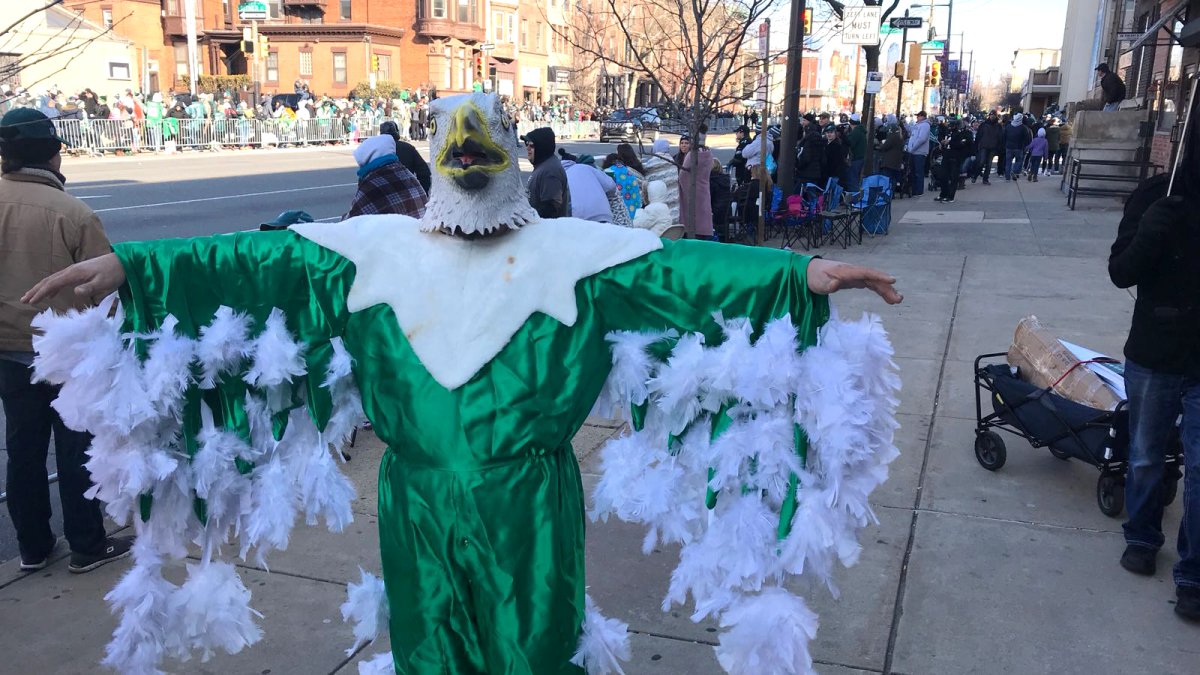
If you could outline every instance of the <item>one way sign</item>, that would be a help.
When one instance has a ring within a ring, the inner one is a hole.
[[[923,24],[923,17],[896,17],[889,20],[890,27],[894,29],[904,29],[921,28]]]

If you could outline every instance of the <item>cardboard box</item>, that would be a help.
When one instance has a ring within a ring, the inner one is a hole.
[[[1105,410],[1114,410],[1120,401],[1116,393],[1097,375],[1085,366],[1077,366],[1078,359],[1060,343],[1055,335],[1043,327],[1035,316],[1029,316],[1019,322],[1014,335],[1014,340],[1008,352],[1008,364],[1018,368],[1020,378],[1039,387],[1053,387],[1054,392],[1072,401],[1095,408]]]

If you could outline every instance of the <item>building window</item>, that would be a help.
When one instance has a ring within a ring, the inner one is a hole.
[[[102,8],[102,23],[105,28],[112,28],[114,23],[113,18],[113,10],[110,8]]]
[[[271,51],[267,54],[266,63],[266,79],[270,82],[277,82],[279,79],[279,57],[277,51]]]
[[[273,20],[278,20],[284,17],[283,5],[282,4],[283,0],[266,0],[268,8],[268,19]]]
[[[175,65],[175,72],[177,77],[185,78],[188,77],[189,71],[188,53],[186,43],[180,42],[175,42],[173,46]]]
[[[166,5],[166,11],[169,16],[179,16],[181,13],[180,0],[167,0]]]
[[[461,23],[475,23],[474,8],[474,0],[457,0],[458,11],[457,13],[458,17],[457,20]]]
[[[335,83],[344,84],[347,82],[347,56],[345,52],[333,52],[333,80]]]
[[[524,49],[528,47],[528,31],[529,29],[528,20],[522,18],[520,25],[520,47]]]
[[[310,51],[299,51],[299,73],[301,76],[310,77],[313,75],[313,53]]]
[[[130,64],[127,62],[108,62],[109,79],[116,80],[130,80]]]
[[[447,9],[446,4],[447,0],[431,0],[431,17],[435,19],[447,19]]]
[[[1176,40],[1171,40],[1171,45],[1167,50],[1162,91],[1162,101],[1159,107],[1158,122],[1157,128],[1161,131],[1167,131],[1177,124],[1179,111],[1186,106],[1186,94],[1183,85],[1183,48]],[[1171,32],[1175,35],[1179,35],[1184,23],[1177,18],[1171,25]]]
[[[378,62],[378,79],[382,81],[390,81],[390,55],[384,54],[376,54]]]
[[[352,16],[351,5],[351,0],[340,0],[339,13],[339,18],[342,20],[350,20]]]

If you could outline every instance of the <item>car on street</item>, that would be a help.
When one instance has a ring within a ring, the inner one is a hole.
[[[661,118],[656,110],[649,108],[632,108],[613,111],[608,117],[601,122],[600,135],[600,142],[616,141],[627,142],[638,142],[644,137],[652,134],[659,129]]]

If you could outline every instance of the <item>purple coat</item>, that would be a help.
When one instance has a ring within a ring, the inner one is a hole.
[[[713,166],[713,157],[711,151],[706,148],[700,150],[692,149],[683,161],[679,177],[680,207],[680,222],[686,226],[690,221],[693,225],[696,238],[711,239],[713,232],[713,221],[710,191],[709,175]],[[698,162],[701,169],[697,171],[695,201],[693,198],[691,175]],[[692,209],[694,201],[697,207]]]

